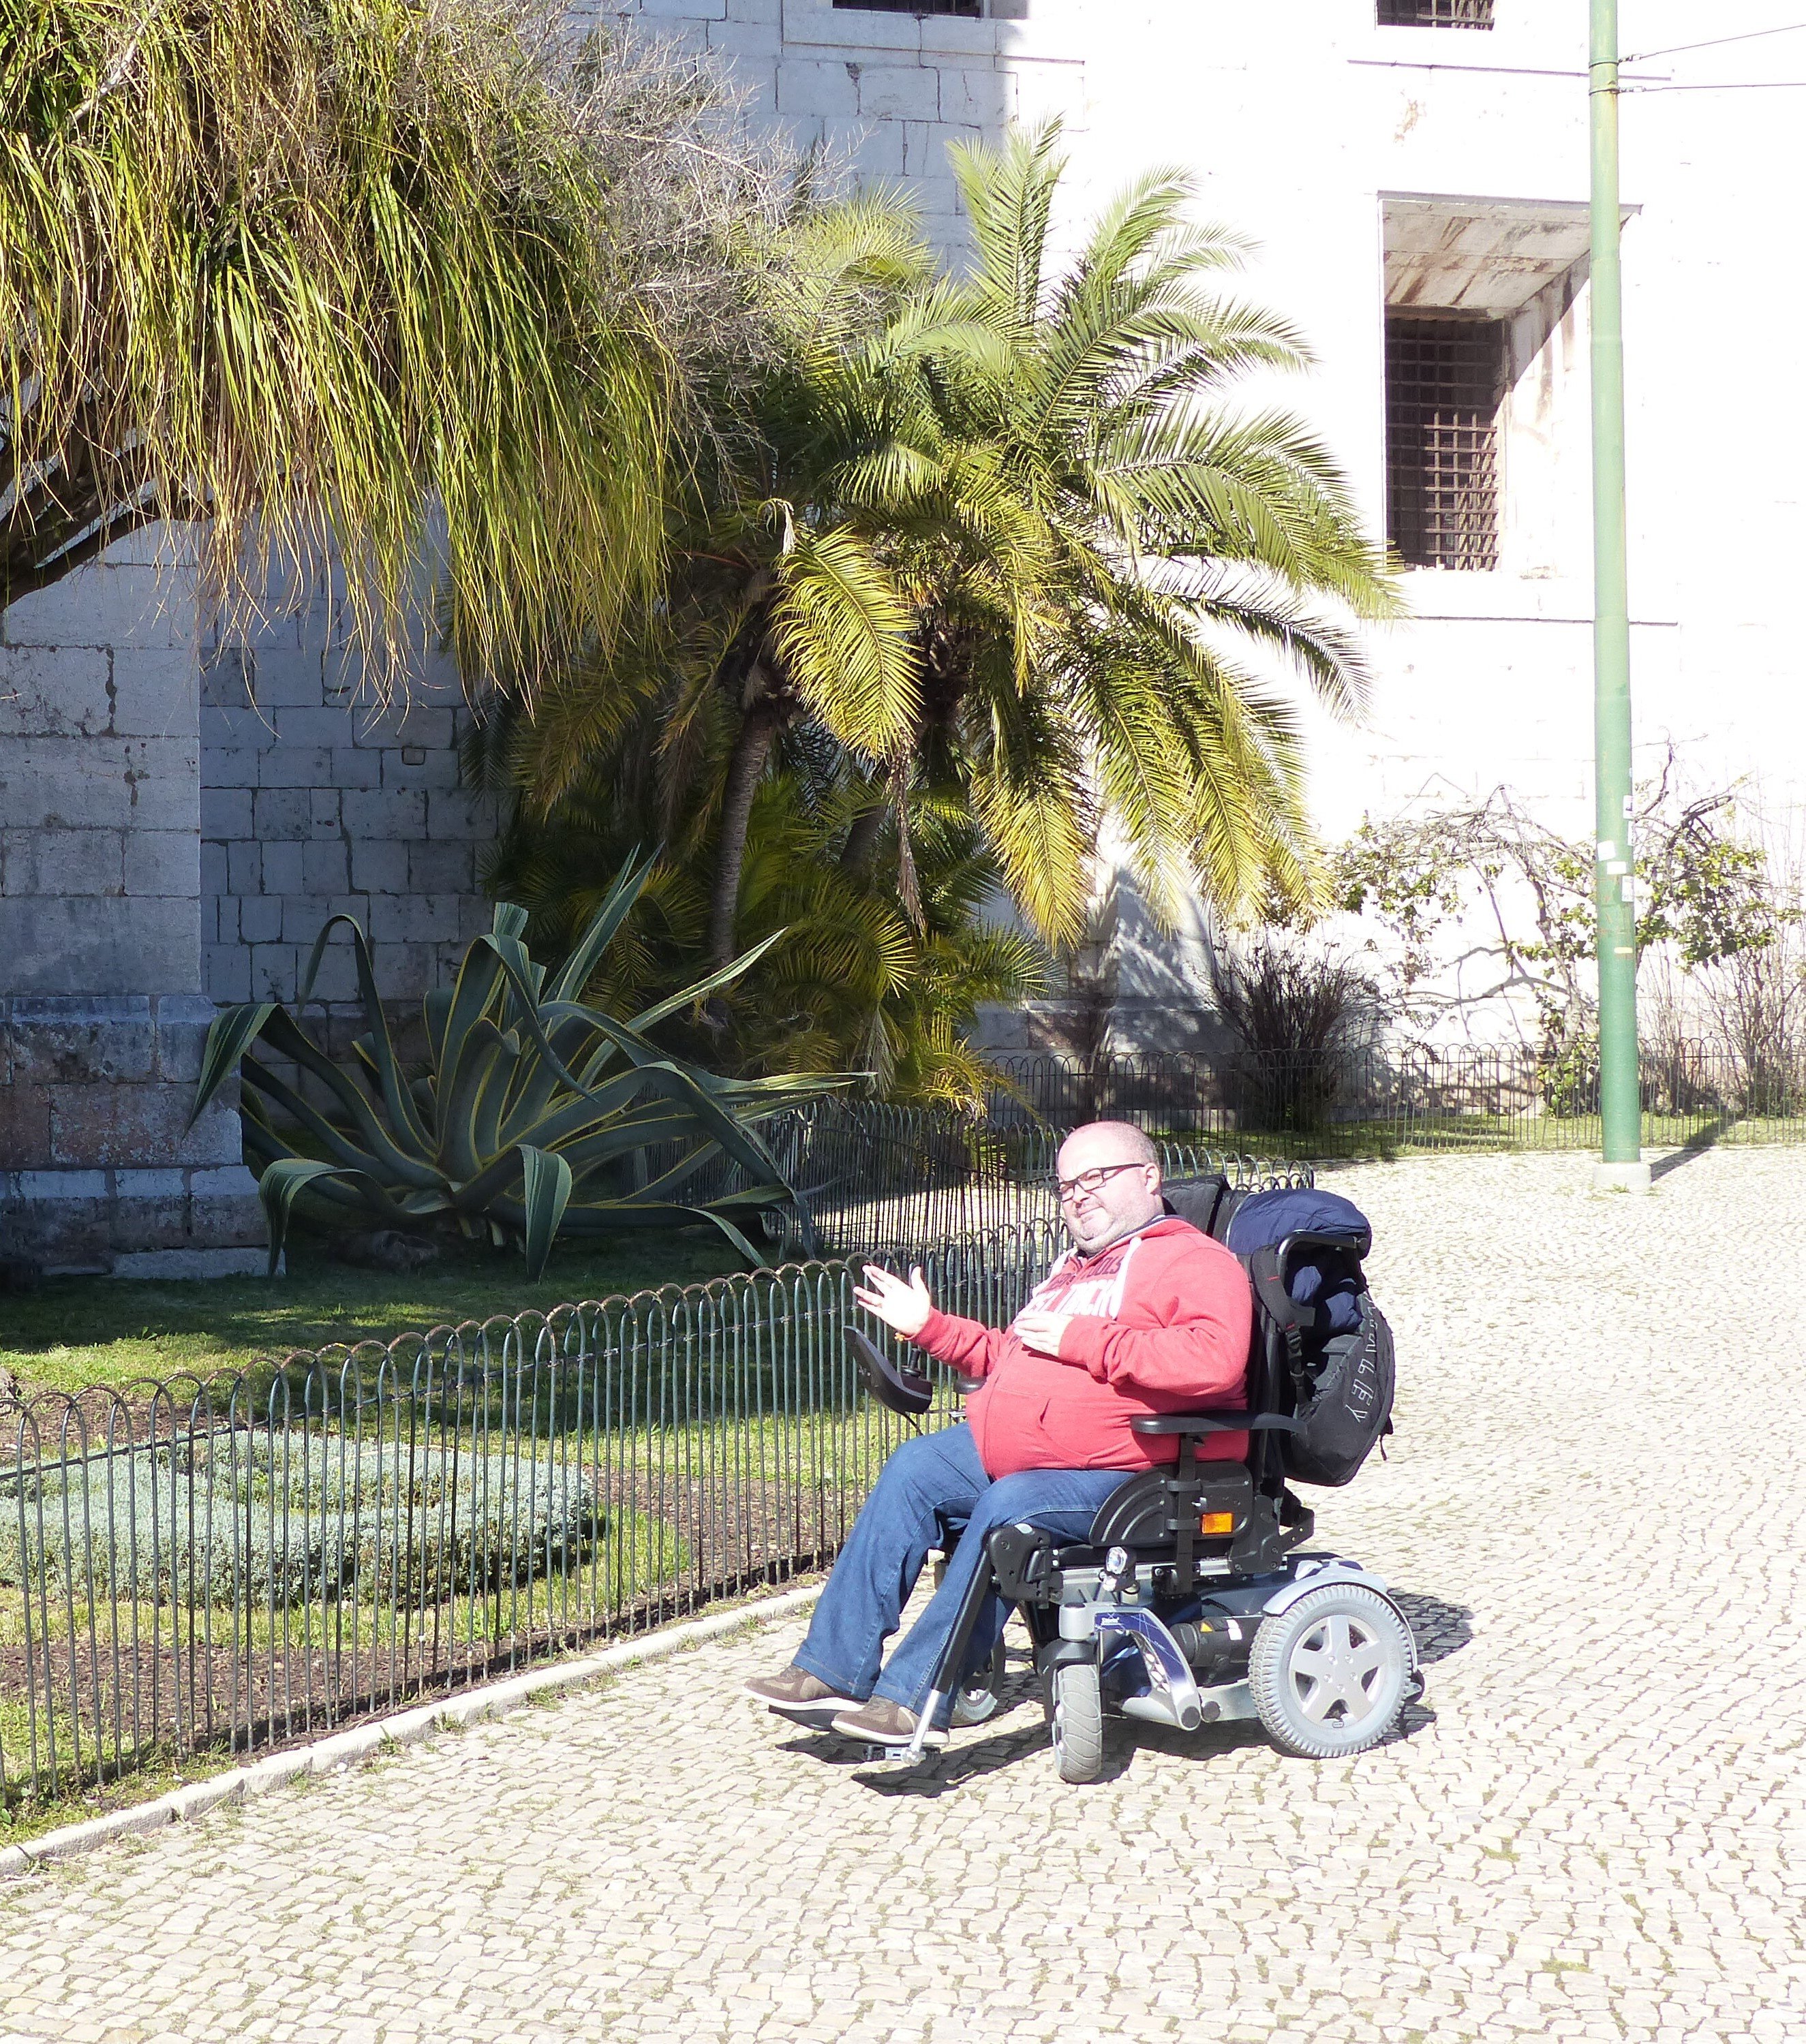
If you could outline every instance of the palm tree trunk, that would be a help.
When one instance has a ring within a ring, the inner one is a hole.
[[[881,798],[854,818],[841,852],[839,863],[843,870],[851,873],[861,870],[869,864],[890,810],[888,804]]]
[[[710,905],[708,939],[711,961],[718,966],[726,965],[735,956],[737,902],[751,807],[778,728],[779,713],[769,699],[755,702],[745,713],[729,763]]]

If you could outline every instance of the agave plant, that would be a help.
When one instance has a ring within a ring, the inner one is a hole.
[[[245,1144],[268,1220],[272,1275],[302,1193],[351,1211],[368,1224],[418,1231],[452,1226],[466,1237],[522,1244],[529,1278],[541,1274],[556,1237],[707,1220],[755,1262],[762,1259],[735,1223],[795,1197],[756,1127],[761,1120],[841,1082],[832,1077],[729,1079],[666,1055],[645,1032],[739,976],[766,946],[624,1021],[583,1001],[583,989],[646,882],[653,862],[629,859],[556,974],[532,960],[523,940],[526,910],[507,903],[497,906],[491,931],[471,941],[452,987],[425,997],[426,1065],[411,1075],[397,1052],[377,990],[369,945],[355,918],[337,914],[320,931],[299,993],[305,1005],[334,928],[348,925],[368,1030],[355,1042],[356,1068],[342,1069],[279,1003],[243,1004],[221,1011],[210,1032],[193,1114],[198,1116],[234,1070],[241,1076]],[[725,1155],[747,1181],[737,1189],[687,1201],[684,1193],[701,1170]],[[296,1069],[291,1080],[270,1058]]]

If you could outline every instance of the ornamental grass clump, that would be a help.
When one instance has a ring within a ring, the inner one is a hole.
[[[0,609],[71,574],[133,529],[173,521],[190,531],[203,587],[235,629],[256,624],[276,582],[329,571],[356,637],[380,648],[418,641],[422,579],[435,582],[468,670],[529,683],[550,652],[602,640],[657,586],[689,352],[746,328],[734,236],[763,202],[761,160],[737,137],[730,96],[697,63],[617,29],[587,37],[554,0],[0,0]]]
[[[322,1214],[372,1228],[439,1231],[523,1247],[529,1280],[541,1275],[556,1238],[605,1235],[623,1228],[712,1223],[753,1263],[763,1259],[738,1226],[797,1200],[757,1124],[841,1082],[828,1076],[728,1078],[664,1052],[646,1032],[737,978],[767,947],[622,1021],[581,997],[649,878],[652,861],[628,861],[556,974],[532,959],[523,941],[526,911],[500,904],[491,930],[468,945],[453,988],[428,994],[422,1007],[428,1056],[419,1070],[405,1066],[394,1045],[363,930],[350,916],[332,916],[317,939],[300,993],[306,1004],[334,928],[348,927],[366,1022],[352,1070],[341,1069],[279,1004],[244,1004],[221,1011],[210,1030],[192,1116],[197,1117],[235,1070],[241,1078],[245,1158],[258,1173],[275,1274],[296,1204],[305,1197]],[[727,1190],[699,1190],[699,1175],[724,1163],[739,1181]]]

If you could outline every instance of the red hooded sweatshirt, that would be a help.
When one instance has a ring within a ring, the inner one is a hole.
[[[1130,1421],[1140,1413],[1240,1408],[1244,1397],[1253,1314],[1249,1280],[1235,1256],[1186,1221],[1169,1215],[1088,1258],[1069,1251],[1031,1295],[1030,1307],[1076,1315],[1065,1330],[1057,1359],[1028,1350],[1012,1331],[934,1311],[915,1339],[916,1345],[957,1370],[985,1380],[965,1409],[984,1468],[993,1479],[1029,1468],[1118,1468],[1133,1471],[1176,1459],[1176,1438],[1134,1435]],[[1238,1459],[1246,1454],[1246,1434],[1211,1435],[1199,1444],[1201,1458]]]

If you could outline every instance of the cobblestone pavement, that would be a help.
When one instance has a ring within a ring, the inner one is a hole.
[[[278,2038],[298,2044],[523,2044],[579,2037],[637,2044],[710,2040],[1362,2039],[1796,2040],[1806,2036],[1805,1412],[1806,1152],[1773,1151],[1689,1157],[1647,1201],[1591,1197],[1581,1157],[1437,1160],[1338,1174],[1377,1222],[1376,1285],[1396,1325],[1404,1375],[1392,1459],[1319,1504],[1321,1533],[1407,1592],[1431,1662],[1428,1697],[1388,1746],[1344,1763],[1287,1760],[1239,1727],[1184,1739],[1144,1728],[1103,1783],[1062,1789],[1028,1694],[915,1781],[881,1773],[757,1712],[735,1684],[786,1655],[796,1631],[738,1639],[333,1779],[105,1850],[0,1890],[0,2035],[12,2040]]]

